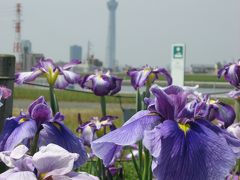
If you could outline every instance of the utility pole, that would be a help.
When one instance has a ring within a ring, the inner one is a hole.
[[[16,5],[16,12],[15,29],[15,39],[14,44],[13,51],[16,57],[16,61],[17,67],[15,68],[19,69],[22,69],[23,61],[23,57],[21,56],[23,56],[21,44],[21,5],[22,4],[18,3]]]

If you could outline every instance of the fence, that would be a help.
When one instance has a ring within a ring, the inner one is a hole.
[[[15,65],[15,56],[9,55],[0,55],[0,85],[4,85],[5,86],[13,91],[14,83]],[[0,106],[0,130],[2,129],[4,121],[7,117],[11,117],[12,116],[13,102],[13,98],[12,96],[6,100],[4,100],[4,104],[1,108]]]

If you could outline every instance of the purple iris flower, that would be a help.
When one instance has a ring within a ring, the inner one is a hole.
[[[120,165],[120,167],[116,167],[115,165],[112,165],[108,167],[108,172],[113,176],[119,175],[117,176],[122,177],[123,177],[123,169]]]
[[[135,144],[134,144],[130,146],[131,150],[131,153],[126,154],[125,157],[126,160],[132,160],[133,156],[136,158],[140,157],[139,156],[139,150],[137,145]],[[142,152],[143,157],[144,156],[144,152]]]
[[[226,178],[226,180],[239,180],[240,178],[240,176],[238,175],[228,175]]]
[[[226,128],[231,125],[234,121],[236,116],[234,109],[230,105],[220,102],[217,98],[217,100],[210,99],[210,97],[209,95],[205,95],[201,98],[203,99],[196,105],[194,115],[195,118],[203,118],[207,120],[211,121],[215,120],[219,126]]]
[[[4,86],[0,86],[0,94],[2,99],[6,99],[10,97],[12,93],[11,89],[9,89]]]
[[[240,78],[239,80],[240,74],[240,60],[236,63],[230,63],[226,65],[218,71],[218,78],[221,78],[219,77],[224,76],[224,79],[227,81],[233,86],[239,89],[240,87]]]
[[[150,84],[151,84],[162,75],[163,76],[166,78],[168,85],[171,85],[172,83],[172,78],[171,76],[165,68],[158,68],[154,69],[151,67],[147,65],[139,69],[135,68],[134,69],[130,69],[127,73],[127,75],[131,77],[131,82],[132,86],[136,89],[143,87],[147,82]]]
[[[74,165],[74,161],[77,160],[79,155],[75,153],[71,153],[59,146],[54,144],[48,144],[50,145],[40,147],[39,152],[35,153],[33,157],[26,155],[28,148],[23,145],[17,147],[11,152],[0,152],[0,158],[10,169],[0,175],[0,178],[5,180],[12,179],[20,179],[18,180],[27,179],[31,180],[44,179],[51,179],[55,180],[59,179],[63,179],[90,180],[97,180],[98,178],[83,172],[78,172],[80,173],[73,172]]]
[[[12,91],[4,86],[0,86],[0,100],[3,99],[3,100],[7,99],[11,96],[12,92]],[[0,101],[0,107],[3,105]]]
[[[38,146],[45,145],[52,143],[57,144],[69,151],[74,153],[78,153],[80,155],[78,160],[75,163],[76,168],[86,162],[87,158],[87,154],[81,141],[74,133],[65,126],[63,122],[64,116],[58,112],[53,118],[51,108],[47,104],[43,97],[40,97],[32,103],[28,108],[28,113],[21,113],[19,117],[13,117],[6,120],[3,131],[0,135],[0,151],[5,151],[14,149],[18,144],[22,143],[28,146],[38,130],[41,129],[39,139]]]
[[[81,138],[84,144],[88,146],[90,146],[91,142],[96,139],[98,138],[96,132],[97,131],[98,131],[104,127],[110,126],[108,127],[114,126],[113,121],[118,118],[115,116],[106,116],[100,119],[97,117],[91,117],[90,120],[78,126],[80,127],[77,128],[77,132],[81,132]]]
[[[159,180],[177,179],[182,180],[223,179],[227,176],[235,164],[236,160],[240,153],[234,150],[240,147],[240,141],[225,130],[213,124],[209,120],[204,118],[194,117],[194,112],[191,117],[189,112],[185,117],[183,112],[188,112],[186,109],[189,108],[189,103],[196,100],[194,94],[187,90],[176,86],[170,86],[166,88],[161,88],[153,85],[150,90],[154,98],[147,100],[148,104],[148,109],[137,112],[137,113],[119,128],[92,142],[92,148],[95,155],[102,159],[106,166],[111,162],[114,155],[117,151],[119,147],[133,144],[143,139],[143,144],[149,151],[153,157],[152,168],[154,176]]]
[[[15,80],[17,84],[22,84],[25,82],[29,82],[34,80],[38,77],[42,75],[46,77],[48,82],[50,86],[54,86],[57,88],[63,89],[67,87],[69,84],[73,84],[78,82],[80,77],[79,75],[69,70],[73,67],[81,63],[79,60],[72,60],[70,63],[66,64],[62,67],[60,67],[54,64],[52,59],[42,59],[44,58],[40,59],[37,65],[33,67],[31,72],[21,72],[16,74],[15,76]]]
[[[237,138],[240,139],[240,123],[235,123],[233,124],[227,128],[227,131]]]
[[[110,71],[104,73],[101,71],[96,71],[94,75],[87,75],[82,78],[79,83],[82,88],[86,88],[91,89],[94,93],[94,94],[98,96],[113,95],[117,93],[121,90],[122,79],[112,75],[110,75]]]
[[[239,99],[240,95],[240,90],[232,90],[234,91],[230,91],[228,94],[228,96],[237,100]]]

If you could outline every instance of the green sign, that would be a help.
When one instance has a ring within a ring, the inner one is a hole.
[[[184,57],[184,47],[180,45],[175,45],[177,46],[173,46],[173,59],[183,59]]]

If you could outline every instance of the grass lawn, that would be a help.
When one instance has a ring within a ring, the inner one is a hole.
[[[58,90],[55,90],[56,95],[59,101],[63,101],[86,102],[99,102],[100,97],[95,96],[94,94],[90,93],[75,91],[70,91],[62,90],[56,89]],[[14,99],[29,99],[33,100],[38,98],[40,96],[44,96],[46,100],[49,100],[49,92],[47,88],[35,88],[31,86],[18,86],[14,88],[14,95],[13,93]],[[135,101],[135,97],[132,95],[125,94],[120,96],[123,103],[134,103]],[[117,96],[106,96],[106,101],[110,103],[119,103],[119,95]]]

